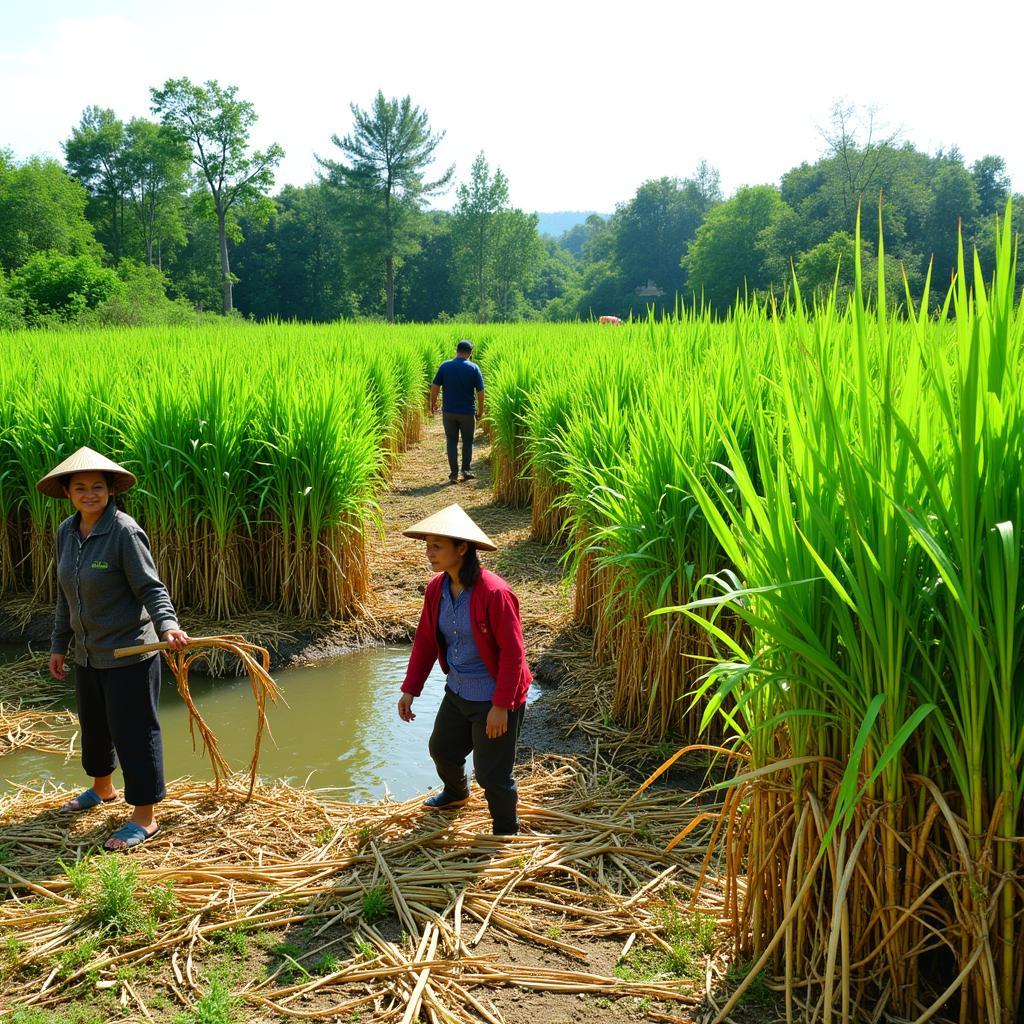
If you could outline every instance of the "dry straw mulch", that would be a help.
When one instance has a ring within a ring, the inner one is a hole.
[[[302,930],[309,943],[301,967],[330,952],[338,960],[327,974],[284,977],[285,962],[267,976],[251,977],[234,994],[251,1007],[293,1018],[331,1018],[362,1007],[376,1021],[412,1021],[421,1013],[432,1022],[500,1021],[489,995],[496,985],[549,993],[601,993],[684,1007],[703,1000],[706,980],[670,977],[635,982],[592,971],[587,962],[587,942],[604,937],[631,947],[669,948],[660,915],[668,893],[684,901],[696,886],[708,835],[700,826],[668,856],[664,845],[699,814],[673,791],[647,792],[631,801],[632,785],[607,762],[551,758],[534,764],[520,786],[523,834],[505,839],[490,837],[487,809],[479,797],[451,816],[422,810],[419,802],[347,804],[330,792],[260,785],[246,802],[247,781],[236,775],[222,791],[184,781],[174,784],[161,808],[162,832],[120,862],[137,867],[140,903],[170,884],[175,908],[142,930],[118,932],[103,927],[90,888],[78,892],[60,864],[81,861],[104,839],[117,813],[104,809],[67,818],[57,811],[67,794],[23,790],[0,799],[4,852],[0,930],[8,938],[0,1007],[59,1005],[94,987],[113,989],[149,1017],[145,994],[162,990],[188,1006],[208,988],[201,965],[224,930]],[[481,948],[486,935],[495,932],[560,955],[558,968],[504,962]],[[392,909],[384,923],[366,919],[364,900],[376,889]],[[713,881],[705,881],[699,899],[717,917],[722,896]],[[81,963],[66,951],[89,949]]]

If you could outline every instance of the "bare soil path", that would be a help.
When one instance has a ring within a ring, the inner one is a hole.
[[[414,628],[422,606],[422,595],[430,574],[422,543],[403,537],[401,531],[449,504],[458,502],[499,547],[497,553],[481,555],[483,564],[505,578],[514,588],[520,600],[528,652],[534,659],[571,620],[572,591],[563,581],[560,549],[530,540],[532,511],[496,504],[490,489],[491,470],[490,445],[478,430],[474,448],[474,480],[452,484],[448,480],[448,467],[440,415],[426,419],[421,440],[401,456],[389,485],[380,500],[384,536],[372,538],[369,549],[372,596],[369,611],[377,621],[405,622]]]

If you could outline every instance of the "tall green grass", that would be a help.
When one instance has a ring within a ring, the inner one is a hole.
[[[38,495],[33,482],[83,443],[96,448],[135,471],[140,483],[123,497],[124,505],[148,530],[159,569],[178,605],[223,619],[260,604],[303,616],[342,617],[357,609],[366,593],[365,534],[376,520],[375,493],[395,455],[417,436],[430,377],[446,346],[443,334],[415,328],[401,338],[379,326],[314,328],[278,325],[259,328],[228,324],[218,328],[125,330],[13,334],[3,339],[10,358],[0,376],[5,401],[0,416],[0,593],[28,592],[42,599],[54,599],[53,544],[56,526],[71,506]]]

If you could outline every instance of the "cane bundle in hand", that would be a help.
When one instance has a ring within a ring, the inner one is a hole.
[[[173,651],[167,641],[114,650],[115,657],[157,652],[162,653],[175,679],[178,691],[189,711],[189,728],[195,750],[197,729],[210,756],[216,789],[220,789],[232,770],[221,752],[215,735],[200,714],[191,696],[188,677],[191,666],[210,649],[220,649],[236,655],[242,662],[249,678],[257,708],[257,721],[253,755],[250,764],[250,781],[248,795],[252,794],[257,773],[263,733],[265,728],[269,731],[266,713],[267,698],[276,703],[278,691],[269,673],[270,657],[265,648],[246,642],[243,637],[236,635],[189,638],[185,649]]]

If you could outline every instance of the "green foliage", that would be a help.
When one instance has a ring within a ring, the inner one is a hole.
[[[192,1007],[188,1012],[175,1016],[175,1024],[234,1024],[238,1020],[239,1000],[233,996],[221,978],[214,978],[211,982],[208,990]]]
[[[72,894],[76,896],[81,896],[85,894],[94,878],[94,865],[91,857],[70,864],[66,864],[58,859],[59,864],[69,881]]]
[[[45,322],[49,319],[68,321],[76,319],[88,310],[92,310],[111,297],[120,288],[117,274],[103,266],[91,255],[65,256],[53,249],[35,253],[13,273],[10,285],[10,294],[21,302],[26,320],[33,323]]]
[[[16,165],[8,153],[0,149],[0,267],[9,273],[27,261],[36,252],[52,250],[62,255],[98,254],[102,251],[95,240],[92,227],[85,215],[87,196],[85,191],[56,161],[34,158]]]
[[[102,929],[116,935],[138,931],[146,927],[150,920],[140,900],[137,864],[117,853],[100,857],[96,864],[96,884],[92,887],[91,912]]]
[[[339,969],[340,962],[336,956],[329,952],[324,952],[313,966],[312,973],[319,976],[332,974]]]
[[[4,1019],[11,1024],[107,1024],[109,1019],[101,1008],[80,1003],[73,1003],[59,1009],[48,1011],[33,1007],[14,1007],[11,1015]]]
[[[489,318],[492,299],[492,285],[497,246],[498,216],[508,205],[508,180],[500,168],[495,168],[493,176],[484,153],[480,152],[474,160],[468,182],[458,185],[457,200],[452,219],[452,228],[456,259],[467,305],[473,310],[477,319],[483,322]]]
[[[754,979],[745,991],[740,1001],[740,1005],[765,1005],[773,1001],[775,997],[767,984],[767,970],[763,969]],[[748,960],[740,960],[731,963],[725,975],[726,985],[731,989],[737,987],[747,976],[754,964]]]
[[[65,976],[70,975],[90,961],[96,953],[99,947],[99,940],[95,935],[80,940],[72,946],[65,949],[57,956],[57,963],[60,973]]]
[[[249,941],[247,933],[239,928],[232,928],[212,933],[210,937],[225,953],[237,958],[242,958],[247,955],[249,948]]]
[[[81,318],[85,323],[95,322],[100,325],[135,326],[151,326],[163,324],[186,324],[196,322],[198,316],[187,302],[168,298],[166,290],[169,282],[164,274],[155,267],[123,259],[118,268],[120,283],[110,296],[96,306],[92,316]]]
[[[367,922],[371,923],[387,914],[391,908],[391,899],[384,884],[381,883],[364,891],[362,901],[362,915]]]
[[[687,273],[687,289],[703,300],[723,314],[738,296],[768,287],[772,282],[767,272],[761,236],[783,212],[785,205],[777,190],[769,185],[739,189],[734,197],[714,207],[701,225],[682,263]]]
[[[427,113],[413,104],[410,97],[387,99],[379,89],[368,112],[352,103],[353,132],[341,138],[335,133],[330,140],[342,153],[341,161],[317,158],[349,224],[348,239],[351,253],[378,274],[383,273],[386,296],[386,315],[388,322],[394,321],[394,274],[399,261],[417,251],[423,231],[422,208],[427,198],[446,190],[455,169],[449,168],[438,178],[429,182],[424,176],[445,133],[431,133]]]
[[[275,169],[285,153],[276,142],[263,151],[250,151],[249,135],[258,117],[251,102],[238,99],[236,86],[223,87],[214,79],[198,85],[185,78],[167,81],[161,89],[151,88],[152,108],[170,137],[191,148],[197,183],[209,191],[218,228],[224,314],[233,310],[232,285],[227,243],[229,214],[241,209],[259,207],[273,183]]]

